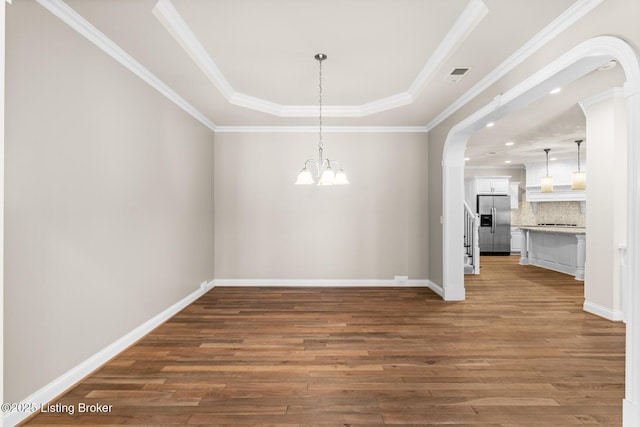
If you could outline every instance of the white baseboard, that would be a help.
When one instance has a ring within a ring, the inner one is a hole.
[[[443,287],[435,283],[430,280],[427,280],[429,288],[435,293],[440,296],[443,300],[448,301],[464,301],[465,298],[464,289],[463,287],[460,294],[452,294],[451,292],[447,293]]]
[[[444,299],[444,289],[442,286],[438,285],[430,280],[427,280],[428,284],[427,286],[434,292],[442,298]]]
[[[623,314],[621,310],[613,310],[595,303],[590,302],[585,300],[583,306],[583,310],[587,312],[591,313],[612,321],[623,321]]]
[[[623,399],[623,427],[635,427],[640,425],[640,408],[627,399]]]
[[[428,280],[415,280],[417,279],[403,280],[385,279],[381,280],[353,279],[217,279],[213,281],[216,286],[257,287],[399,287],[424,287],[429,286]]]
[[[84,378],[93,372],[174,315],[200,297],[214,286],[213,281],[202,283],[198,289],[125,335],[111,344],[104,348],[53,381],[21,401],[23,408],[35,404],[39,407],[51,401],[62,394]],[[12,412],[5,414],[2,418],[2,425],[6,427],[12,427],[29,417],[33,412]]]

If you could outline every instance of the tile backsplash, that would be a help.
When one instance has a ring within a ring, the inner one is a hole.
[[[537,213],[534,213],[532,203],[520,201],[519,205],[519,209],[511,209],[511,221],[512,225],[535,225],[541,223],[551,223],[574,224],[582,227],[586,226],[586,214],[581,213],[580,202],[537,202]]]

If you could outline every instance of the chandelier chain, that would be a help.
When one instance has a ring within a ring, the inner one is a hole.
[[[319,147],[322,151],[323,146],[322,135],[322,123],[323,125],[322,117],[322,59],[320,59],[319,62]]]

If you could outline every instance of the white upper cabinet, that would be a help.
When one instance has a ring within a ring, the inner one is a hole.
[[[519,207],[519,182],[511,182],[509,185],[509,190],[511,209],[518,209]]]
[[[509,177],[476,177],[475,182],[477,194],[481,195],[482,194],[505,195],[509,194]]]
[[[509,180],[510,176],[487,176],[485,177],[473,177],[465,179],[465,199],[473,212],[477,212],[476,204],[478,195],[509,195]]]
[[[531,202],[556,201],[586,201],[586,192],[583,190],[571,190],[571,181],[572,173],[577,170],[577,160],[561,160],[549,162],[549,175],[553,177],[553,182],[554,188],[552,193],[541,193],[541,178],[546,175],[546,162],[532,163],[526,164],[526,201]],[[581,166],[581,171],[587,171],[583,165],[587,162],[583,162]]]

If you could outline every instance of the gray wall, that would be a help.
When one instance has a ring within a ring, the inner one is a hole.
[[[34,2],[19,1],[7,8],[6,129],[5,340],[4,399],[16,402],[26,397],[192,292],[204,281],[214,279],[213,133],[208,130]]]
[[[215,141],[216,279],[393,279],[394,275],[408,275],[413,280],[427,278],[428,260],[427,135],[423,133],[329,133],[324,135],[325,155],[341,162],[351,183],[347,186],[320,187],[294,185],[295,180],[306,159],[317,156],[317,133],[217,133]]]

